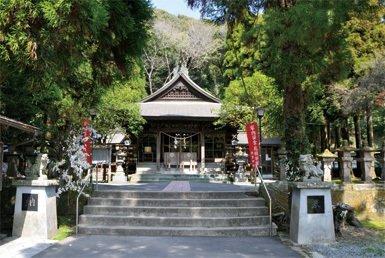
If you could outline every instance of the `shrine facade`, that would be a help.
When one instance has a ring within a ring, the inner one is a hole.
[[[147,121],[143,131],[137,141],[137,172],[141,172],[141,169],[146,169],[152,172],[162,171],[187,172],[195,173],[199,171],[205,171],[223,166],[226,152],[231,150],[232,135],[237,132],[234,128],[226,127],[218,128],[214,125],[214,121],[218,118],[221,105],[220,100],[194,83],[188,75],[187,71],[182,69],[181,71],[175,72],[173,78],[161,88],[140,102],[140,108],[141,114]]]

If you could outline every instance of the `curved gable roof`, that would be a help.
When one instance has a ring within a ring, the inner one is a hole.
[[[185,73],[181,70],[169,81],[166,84],[156,91],[142,100],[142,103],[160,100],[162,100],[161,98],[171,91],[181,82],[190,91],[191,95],[193,95],[195,99],[192,101],[196,100],[216,103],[220,103],[220,100],[214,96],[210,93],[203,89],[198,85]],[[177,100],[183,100],[182,98]],[[188,100],[193,100],[191,99],[185,99]]]

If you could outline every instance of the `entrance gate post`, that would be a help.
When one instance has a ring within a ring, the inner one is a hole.
[[[203,130],[200,134],[201,150],[201,173],[204,173],[205,167],[205,140]]]
[[[160,166],[161,150],[161,132],[158,131],[157,133],[156,142],[156,161],[157,171],[160,171]]]

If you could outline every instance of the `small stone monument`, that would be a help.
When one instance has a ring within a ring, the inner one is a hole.
[[[326,149],[325,149],[323,153],[319,155],[318,156],[322,162],[324,175],[323,177],[323,181],[327,182],[331,182],[332,180],[332,173],[333,163],[337,157],[337,155],[333,154],[330,150]]]
[[[46,167],[49,161],[47,154],[38,154],[34,163],[30,162],[27,164],[26,175],[27,176],[26,180],[19,180],[12,183],[17,187],[16,194],[16,200],[14,213],[13,230],[12,235],[20,237],[30,237],[48,239],[53,238],[56,233],[57,229],[56,193],[55,189],[58,184],[57,180],[47,180]]]
[[[322,174],[322,170],[314,165],[311,154],[300,155],[300,168],[304,176],[303,178],[304,182],[296,182],[292,184],[291,218],[290,221],[290,239],[296,243],[301,244],[323,243],[327,243],[335,241],[334,227],[331,194],[331,185],[321,181]]]

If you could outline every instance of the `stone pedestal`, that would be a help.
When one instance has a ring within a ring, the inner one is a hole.
[[[331,182],[332,178],[332,173],[333,163],[337,157],[338,156],[334,154],[327,149],[325,149],[323,153],[319,155],[318,156],[322,162],[324,174],[323,179],[323,181],[327,182]]]
[[[50,239],[54,237],[57,231],[57,218],[56,195],[55,189],[58,184],[57,180],[20,180],[13,183],[17,187],[16,194],[16,200],[14,213],[13,230],[12,235],[19,237],[30,237],[46,239]]]
[[[294,242],[300,244],[327,243],[335,241],[334,227],[331,194],[331,185],[323,182],[299,182],[297,183],[293,183],[292,187],[293,191],[292,194],[290,228],[290,239]]]
[[[113,178],[112,182],[115,183],[123,183],[127,182],[127,176],[125,174],[124,170],[122,166],[122,164],[117,164],[117,169],[113,177]]]
[[[376,177],[374,167],[374,158],[372,154],[372,149],[368,147],[364,147],[360,152],[360,156],[359,160],[361,168],[361,180],[365,182],[372,182],[372,180]]]
[[[343,149],[339,151],[339,162],[340,177],[342,181],[342,182],[346,182],[350,183],[351,182],[352,166],[353,159],[351,155],[351,150],[349,149]]]

